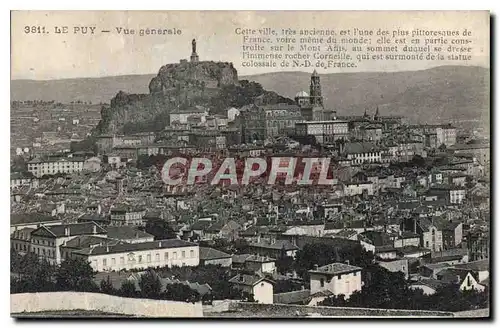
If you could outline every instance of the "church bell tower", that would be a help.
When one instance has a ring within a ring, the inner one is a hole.
[[[315,69],[311,76],[310,91],[310,102],[313,107],[317,106],[322,107],[323,107],[323,99],[321,91],[321,86],[320,79],[319,75]]]

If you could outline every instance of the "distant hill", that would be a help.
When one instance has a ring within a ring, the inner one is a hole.
[[[426,70],[385,73],[381,72],[367,73],[337,73],[321,75],[321,83],[326,106],[336,109],[339,115],[362,114],[366,107],[371,115],[378,104],[382,115],[401,115],[409,117],[412,121],[433,122],[454,119],[472,120],[479,119],[489,122],[489,94],[490,86],[489,69],[478,67],[450,66],[443,66]],[[66,102],[77,100],[108,103],[120,91],[138,94],[149,92],[148,86],[154,75],[139,75],[45,81],[15,80],[11,83],[11,100],[21,100],[36,99]],[[264,89],[276,92],[280,95],[291,98],[299,91],[309,91],[310,73],[302,72],[279,72],[248,76],[239,76],[240,80],[246,79],[260,83]]]
[[[112,98],[120,91],[128,93],[149,93],[148,86],[151,80],[157,74],[149,74],[147,75],[135,75],[113,76],[98,78],[81,78],[39,81],[35,80],[15,80],[11,81],[11,100],[42,100],[47,101],[54,100],[58,102],[67,103],[78,100],[95,103],[109,103]]]
[[[478,67],[450,66],[443,66],[419,71],[359,73],[342,73],[321,75],[322,90],[326,106],[336,109],[339,115],[362,114],[366,108],[369,114],[373,114],[378,104],[382,115],[401,115],[409,117],[413,121],[432,122],[453,119],[464,119],[468,120],[477,119],[489,120],[489,98],[490,86],[489,69]],[[309,93],[310,74],[302,72],[282,72],[248,76],[242,76],[241,79],[255,80],[268,90],[275,91],[283,96],[293,98],[297,92],[303,90]]]

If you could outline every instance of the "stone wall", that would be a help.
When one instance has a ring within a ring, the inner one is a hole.
[[[57,311],[86,310],[87,311],[97,311],[146,317],[203,317],[203,311],[201,303],[196,304],[172,301],[128,298],[120,297],[97,293],[59,292],[53,292],[49,293],[33,293],[11,294],[11,314],[26,312]]]
[[[360,308],[322,307],[293,305],[289,305],[273,304],[274,305],[251,303],[245,303],[231,303],[229,306],[229,312],[223,316],[254,317],[268,317],[283,318],[311,316],[340,317],[377,317],[381,316],[388,317],[413,317],[417,316],[432,317],[450,317],[454,314],[449,312],[430,311],[378,309]]]

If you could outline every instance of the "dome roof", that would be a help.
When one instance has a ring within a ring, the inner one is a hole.
[[[309,94],[308,93],[304,91],[302,91],[298,92],[295,96],[296,97],[309,97]]]

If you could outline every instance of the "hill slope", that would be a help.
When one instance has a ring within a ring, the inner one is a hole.
[[[40,81],[34,80],[15,80],[11,81],[11,100],[42,100],[47,101],[54,100],[57,102],[68,103],[78,100],[95,103],[109,103],[119,90],[128,93],[138,93],[140,94],[149,92],[148,85],[155,74],[148,75],[134,75],[114,76],[98,78],[84,78],[53,80]]]
[[[489,119],[489,93],[490,87],[489,70],[481,67],[442,66],[435,68],[420,71],[360,73],[342,73],[321,75],[322,90],[326,106],[336,109],[340,115],[363,114],[366,107],[369,114],[373,114],[378,104],[382,115],[401,115],[409,117],[413,121],[425,121],[429,122],[453,119]],[[266,89],[275,91],[286,97],[293,97],[299,91],[303,90],[309,92],[310,74],[302,72],[282,72],[242,77],[259,83]]]
[[[489,69],[479,67],[443,66],[426,70],[385,73],[381,72],[369,73],[341,73],[320,75],[326,106],[336,109],[340,115],[362,114],[366,107],[371,114],[379,105],[382,115],[401,115],[409,117],[413,121],[424,121],[431,122],[458,119],[470,120],[479,119],[489,123],[489,96],[490,84]],[[157,75],[131,75],[123,76],[44,81],[22,80],[11,81],[11,100],[28,100],[35,99],[68,102],[77,100],[108,103],[120,90],[126,93],[145,94],[149,93],[148,84]],[[240,80],[245,79],[260,83],[264,89],[274,91],[283,96],[293,98],[297,92],[302,90],[309,91],[310,74],[305,72],[280,72],[240,77]]]

